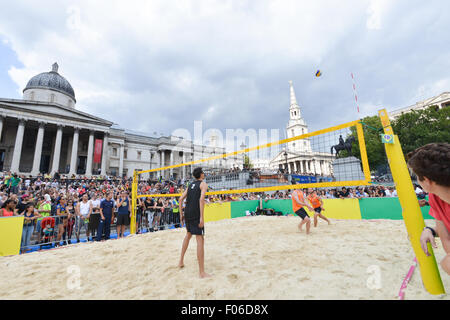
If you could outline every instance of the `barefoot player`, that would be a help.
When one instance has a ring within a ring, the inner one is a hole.
[[[199,273],[200,279],[211,276],[204,271],[204,214],[205,196],[208,187],[204,179],[204,174],[201,168],[195,168],[192,175],[195,177],[196,181],[190,184],[179,199],[180,220],[182,224],[185,221],[187,233],[183,241],[180,260],[178,265],[180,268],[184,267],[184,256],[188,247],[192,235],[196,235],[197,245],[197,257],[199,265]],[[183,211],[183,203],[186,198],[186,205]]]
[[[309,191],[308,189],[309,194],[307,198],[308,200],[311,204],[315,212],[314,213],[314,227],[317,227],[318,220],[317,216],[324,220],[328,222],[329,226],[330,225],[330,221],[324,216],[321,213],[321,211],[326,211],[323,207],[323,203],[322,199],[318,196],[316,191],[310,188]]]
[[[303,224],[306,224],[306,233],[309,234],[310,232],[310,227],[311,221],[306,211],[303,207],[307,207],[309,210],[313,211],[314,209],[310,206],[309,205],[302,190],[298,189],[295,189],[292,193],[292,201],[293,209],[294,213],[298,215],[302,220],[298,227],[301,232]],[[296,183],[295,179],[292,183],[292,184],[296,184]]]

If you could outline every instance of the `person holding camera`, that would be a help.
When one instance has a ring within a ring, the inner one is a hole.
[[[417,177],[417,180],[422,189],[429,194],[430,215],[436,219],[436,224],[434,228],[429,226],[425,227],[421,235],[420,241],[423,250],[429,256],[427,244],[430,242],[434,248],[438,248],[434,238],[439,237],[443,246],[446,255],[440,263],[443,270],[450,275],[450,143],[432,143],[421,147],[408,154],[408,165]],[[421,206],[426,205],[425,201],[420,201]]]

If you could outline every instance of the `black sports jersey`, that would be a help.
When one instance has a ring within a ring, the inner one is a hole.
[[[154,200],[152,199],[148,200],[150,199],[146,199],[144,202],[144,205],[147,210],[153,208],[154,204]]]
[[[196,180],[196,181],[190,184],[188,188],[187,195],[186,205],[185,210],[185,220],[200,220],[200,204],[199,202],[201,194],[200,184],[203,182],[199,180]]]

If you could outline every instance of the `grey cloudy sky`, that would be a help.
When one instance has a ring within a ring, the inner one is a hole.
[[[382,107],[391,110],[409,105],[450,89],[450,80],[449,1],[389,0],[323,1],[260,0],[149,1],[6,1],[0,0],[0,97],[21,98],[23,88],[32,76],[51,69],[52,62],[58,61],[60,74],[67,78],[74,88],[77,100],[77,108],[114,122],[125,128],[151,133],[155,132],[169,134],[179,127],[193,131],[194,120],[203,120],[203,128],[218,128],[224,132],[228,128],[284,128],[288,120],[289,100],[289,80],[293,81],[298,101],[311,131],[357,119],[350,72],[355,74],[362,116],[373,115]],[[324,75],[318,79],[314,75],[318,68]]]

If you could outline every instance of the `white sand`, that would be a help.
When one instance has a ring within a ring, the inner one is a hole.
[[[403,221],[377,220],[332,220],[330,227],[322,219],[309,236],[298,231],[299,217],[249,217],[206,223],[205,258],[206,271],[214,275],[208,279],[198,279],[198,265],[196,259],[196,241],[192,239],[185,258],[185,268],[177,269],[181,244],[185,234],[184,229],[162,231],[98,243],[82,243],[54,250],[38,252],[17,256],[0,258],[1,289],[0,299],[274,299],[395,299],[404,278],[412,263],[414,255],[408,241]],[[406,291],[406,299],[449,299],[448,295],[441,298],[428,294],[423,288],[418,267]],[[380,267],[381,289],[368,289],[367,280],[371,275],[366,269],[373,264]],[[67,272],[70,266],[80,267],[80,289],[72,289],[74,275]],[[435,252],[439,262],[445,254],[439,240]],[[446,289],[450,293],[450,277],[440,270]]]

